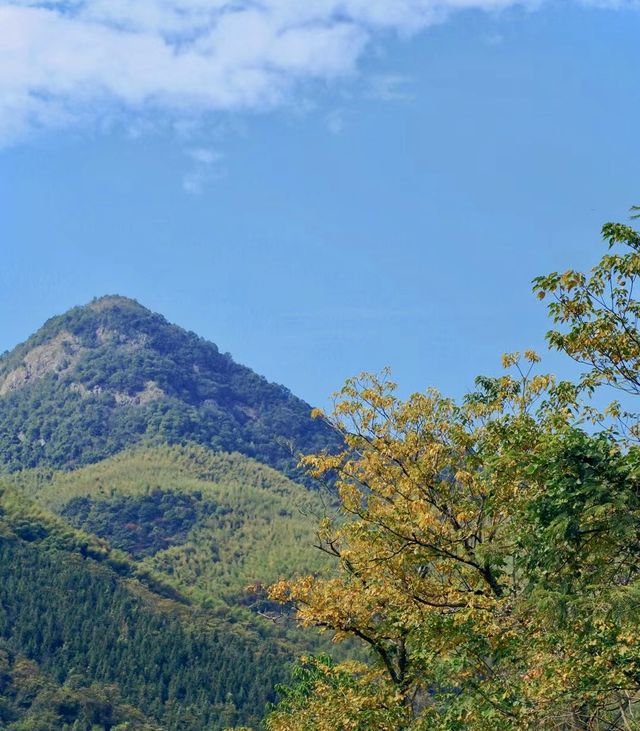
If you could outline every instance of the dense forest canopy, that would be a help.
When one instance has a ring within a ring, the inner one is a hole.
[[[140,568],[97,539],[73,529],[5,488],[0,495],[0,640],[8,655],[30,661],[42,682],[64,700],[68,694],[73,711],[46,707],[29,694],[29,703],[20,700],[20,676],[11,671],[0,694],[0,720],[15,723],[16,731],[66,729],[110,729],[131,717],[138,723],[133,728],[148,728],[141,721],[148,719],[149,728],[166,730],[219,729],[241,722],[258,722],[263,705],[272,697],[272,682],[283,676],[292,651],[288,644],[257,624],[236,624],[213,617],[169,587],[163,587],[162,578]],[[82,710],[94,695],[103,699],[103,713],[93,718]]]
[[[68,523],[108,542],[109,547],[123,551],[139,566],[159,577],[193,599],[226,613],[244,607],[265,608],[266,596],[245,591],[248,585],[266,585],[292,570],[319,572],[329,564],[313,546],[317,516],[325,510],[322,495],[295,483],[273,469],[238,454],[216,453],[196,445],[130,449],[104,461],[72,471],[29,470],[11,475],[11,480],[21,493],[66,519]]]
[[[196,445],[134,449],[74,471],[28,470],[6,476],[0,483],[0,634],[12,656],[33,664],[47,684],[65,697],[68,690],[78,691],[81,710],[88,687],[113,689],[108,713],[128,704],[157,729],[219,729],[241,722],[257,725],[267,702],[275,700],[274,685],[283,680],[297,654],[327,649],[326,641],[303,635],[285,615],[273,622],[274,603],[268,599],[264,586],[293,570],[323,572],[328,564],[313,547],[315,517],[323,507],[321,495],[240,454],[216,453]],[[33,717],[36,729],[67,729],[62,720],[44,715],[41,702],[16,707],[14,683],[0,693],[12,723]],[[93,725],[73,727],[93,730]]]

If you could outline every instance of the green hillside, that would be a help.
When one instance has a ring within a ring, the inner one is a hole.
[[[0,358],[0,715],[0,726],[22,731],[97,729],[184,731],[214,731],[236,725],[256,726],[297,655],[327,649],[326,640],[302,634],[292,617],[267,599],[264,586],[291,574],[324,574],[329,568],[325,555],[313,548],[317,518],[327,510],[321,490],[310,489],[296,467],[298,453],[337,447],[337,438],[328,425],[310,418],[310,407],[283,387],[271,384],[206,342],[123,297],[106,297],[52,319],[22,345]]]
[[[300,476],[296,469],[296,454],[336,446],[336,436],[324,423],[310,418],[310,406],[293,395],[284,387],[271,383],[219,351],[215,345],[169,322],[130,299],[110,295],[51,319],[23,344],[0,358],[0,462],[9,472],[41,465],[67,469],[98,461],[140,442],[173,443],[194,442],[217,450],[242,452],[287,474]]]
[[[166,731],[215,730],[239,723],[257,723],[276,683],[283,679],[295,652],[288,642],[275,638],[271,623],[233,623],[219,619],[171,591],[162,591],[162,582],[138,569],[124,556],[92,537],[73,529],[5,486],[0,490],[0,639],[5,652],[37,663],[37,671],[49,677],[53,694],[63,692],[55,686],[91,688],[99,695],[101,686],[108,686],[115,719],[119,704],[137,709],[132,717],[142,723],[145,717]],[[5,658],[7,669],[0,676],[0,705],[7,721],[17,715],[18,691],[14,689],[15,661]],[[107,719],[96,727],[110,729],[114,724]],[[57,726],[34,725],[25,728],[53,729]]]
[[[293,572],[316,573],[325,569],[327,564],[322,553],[313,548],[317,517],[326,509],[321,496],[293,482],[274,470],[238,454],[215,453],[194,445],[145,448],[124,452],[104,461],[71,472],[38,470],[17,473],[12,478],[22,492],[66,519],[70,524],[102,538],[115,548],[122,550],[143,569],[162,577],[185,594],[209,607],[224,605],[228,608],[251,605],[251,595],[246,592],[247,585],[268,583]],[[252,597],[260,606],[259,595]]]

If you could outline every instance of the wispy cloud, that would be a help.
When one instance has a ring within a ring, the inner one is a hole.
[[[390,32],[413,34],[463,9],[494,11],[513,6],[536,6],[541,0],[53,0],[0,0],[0,144],[15,140],[35,129],[101,122],[118,114],[139,118],[160,116],[176,125],[210,112],[273,108],[287,100],[299,84],[311,80],[329,81],[355,74],[362,55],[376,36]],[[403,82],[380,76],[378,94],[390,96],[402,93]],[[594,3],[622,6],[636,5],[638,0],[590,0]]]
[[[192,166],[190,170],[183,176],[182,185],[185,192],[195,195],[199,195],[203,193],[207,184],[213,181],[224,177],[225,172],[221,164],[224,158],[223,154],[215,150],[208,148],[199,147],[191,149],[187,152],[187,156],[191,160]]]
[[[333,135],[337,135],[341,134],[345,126],[345,112],[341,109],[337,109],[331,111],[325,118],[327,128]]]
[[[367,81],[367,90],[366,95],[370,98],[383,101],[401,101],[413,98],[411,87],[412,80],[407,76],[395,74],[382,74],[370,76]]]

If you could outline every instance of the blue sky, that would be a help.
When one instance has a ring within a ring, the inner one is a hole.
[[[637,3],[519,2],[500,0],[361,0],[309,2],[319,17],[290,19],[294,0],[268,0],[302,36],[289,37],[278,25],[271,36],[255,21],[221,38],[216,17],[203,19],[198,0],[144,0],[145,17],[128,17],[128,4],[87,0],[75,4],[0,2],[0,70],[0,114],[0,351],[13,347],[52,315],[106,293],[125,294],[213,341],[235,358],[314,403],[322,403],[349,375],[390,365],[404,393],[433,385],[457,396],[472,386],[475,374],[497,372],[502,351],[542,346],[547,323],[543,307],[530,294],[530,279],[546,271],[593,264],[603,251],[598,230],[605,220],[626,219],[630,205],[640,202],[640,8]],[[191,11],[191,26],[179,29],[160,13],[181,3]],[[568,363],[552,354],[548,367],[567,373]],[[20,21],[23,35],[6,38],[7,28]],[[178,44],[194,57],[176,62]],[[68,56],[61,57],[58,39],[67,40]],[[251,40],[251,59],[237,54]]]

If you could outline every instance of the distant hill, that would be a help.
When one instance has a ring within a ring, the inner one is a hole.
[[[0,358],[0,463],[7,472],[44,465],[66,469],[96,462],[140,442],[179,444],[194,442],[215,450],[239,452],[271,466],[288,475],[301,478],[296,469],[297,454],[337,447],[338,438],[325,423],[310,418],[310,406],[282,386],[270,383],[196,335],[170,323],[133,300],[119,296],[106,296],[53,318],[25,342]]]

